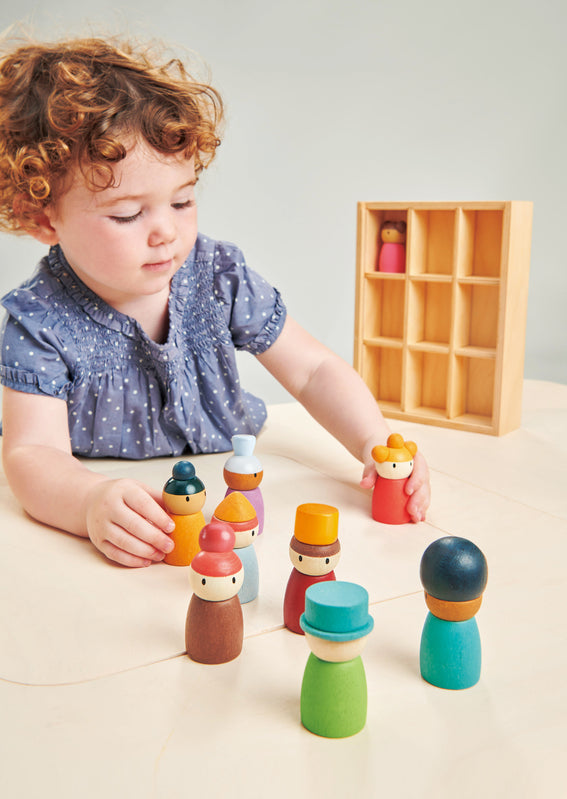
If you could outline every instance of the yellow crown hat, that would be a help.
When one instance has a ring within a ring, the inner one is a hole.
[[[303,543],[318,546],[326,546],[336,542],[338,535],[338,509],[330,505],[315,503],[305,503],[297,507],[295,521],[294,535],[297,540]]]

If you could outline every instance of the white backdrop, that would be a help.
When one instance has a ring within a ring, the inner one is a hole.
[[[18,9],[2,0],[0,31],[18,21],[27,21],[38,38],[52,38],[70,34],[130,33],[145,38],[156,36],[175,47],[195,50],[207,64],[227,106],[227,127],[218,157],[199,183],[200,230],[241,245],[250,264],[282,291],[290,313],[332,349],[352,363],[354,312],[356,201],[533,200],[534,219],[525,370],[525,376],[567,383],[567,263],[561,237],[566,234],[567,52],[567,4],[562,0],[475,0],[474,4],[451,0],[264,0],[99,0],[91,4],[75,0],[19,0]],[[45,248],[25,239],[0,234],[0,291],[1,295],[28,276]],[[286,400],[285,392],[247,355],[240,360],[244,386],[271,402]]]

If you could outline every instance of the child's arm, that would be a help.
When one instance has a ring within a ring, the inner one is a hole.
[[[259,360],[278,381],[307,409],[310,414],[358,459],[363,462],[364,468],[361,486],[372,488],[376,478],[376,473],[370,452],[375,444],[385,444],[390,430],[377,404],[363,380],[347,363],[315,339],[288,316],[281,334],[270,348],[258,356]],[[426,462],[419,450],[415,457],[414,468],[406,489],[409,497],[407,509],[414,521],[423,520],[430,500],[429,476]]]
[[[82,537],[89,537],[95,546],[110,559],[127,566],[145,566],[162,559],[174,546],[168,534],[175,526],[160,504],[160,494],[135,481],[127,479],[112,480],[91,471],[71,454],[66,403],[59,399],[24,393],[5,388],[3,392],[3,463],[7,478],[14,493],[28,513],[39,521]]]

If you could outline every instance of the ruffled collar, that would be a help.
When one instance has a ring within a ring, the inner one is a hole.
[[[169,328],[167,342],[160,344],[149,338],[137,320],[113,308],[87,286],[76,274],[67,261],[59,244],[51,247],[48,256],[48,265],[51,272],[65,288],[74,301],[97,323],[107,328],[121,333],[129,338],[142,339],[146,344],[162,353],[166,351],[175,349],[175,337],[178,326],[176,317],[179,306],[179,288],[182,281],[186,279],[188,272],[194,262],[194,252],[190,254],[185,262],[175,274],[171,280],[168,306],[169,310]]]

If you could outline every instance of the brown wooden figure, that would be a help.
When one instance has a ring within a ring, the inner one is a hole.
[[[243,640],[243,619],[241,605],[237,595],[243,580],[243,569],[240,559],[233,551],[235,536],[230,526],[215,520],[204,526],[199,536],[200,552],[194,557],[189,570],[189,578],[193,593],[187,613],[185,635],[187,655],[194,661],[207,664],[220,664],[234,659],[241,653]]]
[[[205,486],[196,475],[194,465],[189,461],[180,461],[173,466],[172,476],[164,486],[162,496],[165,507],[175,524],[175,528],[171,536],[176,547],[164,558],[164,562],[170,565],[181,566],[188,566],[199,550],[199,534],[205,523],[205,518],[202,512],[206,497]]]

